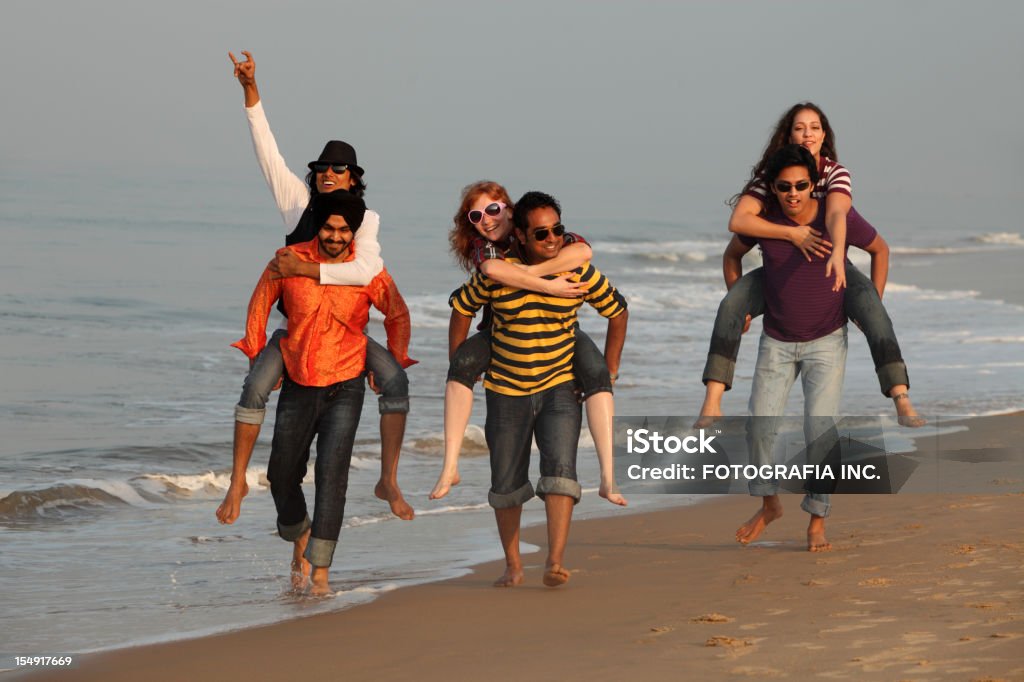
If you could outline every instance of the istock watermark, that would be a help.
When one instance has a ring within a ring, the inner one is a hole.
[[[910,429],[891,419],[871,416],[823,417],[741,417],[719,418],[710,423],[695,416],[646,416],[615,418],[616,477],[622,492],[670,494],[747,494],[752,489],[770,482],[789,492],[876,494],[949,492],[962,493],[1018,492],[1024,489],[1024,448],[1011,438],[985,433],[974,442],[963,438],[971,423],[968,417],[929,417],[925,427]]]

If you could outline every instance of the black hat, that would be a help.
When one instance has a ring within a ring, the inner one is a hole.
[[[349,144],[345,142],[336,140],[332,140],[326,144],[318,159],[308,164],[308,168],[312,170],[315,163],[345,164],[362,178],[364,171],[357,163],[357,158],[355,149]]]
[[[312,212],[313,225],[318,229],[324,224],[331,215],[341,215],[354,233],[361,226],[366,208],[365,202],[360,198],[347,191],[339,189],[331,192],[318,194],[313,197],[310,204]]]

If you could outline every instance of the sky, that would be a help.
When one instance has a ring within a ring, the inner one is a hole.
[[[300,5],[261,1],[156,3],[113,1],[44,3],[6,0],[0,30],[0,81],[3,91],[0,161],[4,169],[88,168],[99,174],[141,166],[158,184],[160,169],[202,177],[242,171],[250,184],[254,173],[239,88],[226,52],[252,51],[265,107],[281,148],[294,169],[316,156],[326,139],[342,138],[356,145],[372,187],[398,191],[411,180],[435,188],[454,206],[459,187],[481,177],[500,179],[519,191],[556,186],[579,201],[614,212],[647,211],[669,219],[682,202],[708,212],[740,188],[777,118],[794,102],[811,99],[824,108],[836,130],[840,160],[853,171],[857,204],[882,204],[891,212],[908,198],[933,196],[938,185],[951,206],[932,207],[936,214],[978,218],[998,229],[1020,190],[1024,111],[1024,2],[585,2],[564,0],[501,2],[305,2]]]

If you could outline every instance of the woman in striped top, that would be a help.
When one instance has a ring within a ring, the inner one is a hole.
[[[845,312],[864,333],[871,351],[882,394],[893,399],[900,425],[918,427],[926,421],[917,415],[909,397],[909,379],[891,321],[881,302],[883,290],[876,290],[871,280],[845,261],[847,224],[856,221],[866,222],[852,207],[852,187],[849,172],[837,162],[835,135],[824,112],[811,102],[801,102],[793,106],[780,118],[759,162],[753,169],[744,190],[732,200],[733,211],[729,224],[730,231],[743,236],[788,240],[808,258],[828,258],[826,277],[834,277],[833,291],[845,288]],[[703,376],[706,392],[697,426],[706,426],[721,414],[721,397],[731,386],[742,333],[749,329],[750,319],[764,312],[763,273],[760,268],[747,274],[733,285],[719,306]],[[762,217],[768,190],[763,170],[768,159],[786,144],[798,144],[808,149],[818,163],[819,179],[811,196],[825,202],[826,224],[829,234],[825,235],[809,226],[796,230],[775,225]],[[876,267],[888,267],[888,247],[885,256]]]

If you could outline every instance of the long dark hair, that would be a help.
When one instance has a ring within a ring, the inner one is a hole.
[[[735,207],[742,195],[756,185],[762,182],[765,168],[769,159],[782,148],[790,143],[794,121],[796,117],[801,111],[808,110],[815,112],[820,120],[825,137],[819,154],[834,161],[838,161],[838,155],[836,149],[836,137],[827,117],[820,107],[809,101],[797,103],[787,110],[778,121],[758,163],[752,167],[750,177],[740,192],[729,199],[728,204]]]
[[[349,192],[359,198],[363,198],[366,188],[366,184],[361,176],[350,168],[349,171],[354,182]],[[316,184],[316,171],[310,170],[306,175],[305,180],[310,192],[310,199],[319,194]]]

